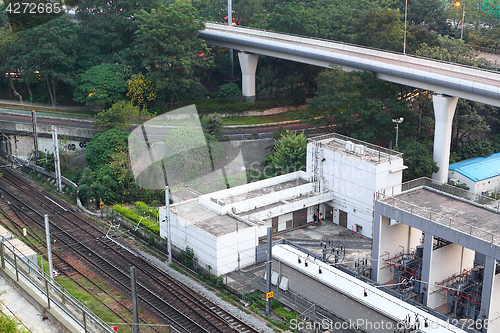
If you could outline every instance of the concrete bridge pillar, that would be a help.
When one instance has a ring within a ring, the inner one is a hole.
[[[256,97],[255,88],[255,75],[258,59],[259,54],[253,54],[244,52],[240,52],[238,55],[242,72],[242,93],[243,99],[250,102],[254,102]]]
[[[433,100],[435,119],[435,128],[434,143],[433,158],[439,168],[438,172],[433,174],[432,178],[440,182],[446,183],[448,179],[449,160],[450,152],[452,128],[452,122],[458,100],[458,97],[445,96],[441,94],[433,94]]]

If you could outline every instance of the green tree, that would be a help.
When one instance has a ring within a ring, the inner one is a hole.
[[[150,114],[145,110],[133,105],[132,102],[120,101],[120,102],[113,104],[111,108],[102,111],[94,117],[94,121],[93,128],[95,132],[102,132],[114,128],[123,131],[127,131],[135,124],[142,123],[150,117]]]
[[[193,0],[192,3],[193,7],[197,10],[197,18],[201,19],[206,20],[221,22],[227,21],[227,14],[228,16],[227,8],[228,2],[225,0]]]
[[[139,29],[136,34],[139,48],[141,53],[142,66],[147,69],[147,78],[154,82],[158,90],[163,92],[172,106],[175,99],[180,100],[199,98],[204,90],[199,81],[198,77],[211,67],[213,62],[207,46],[203,40],[198,38],[199,30],[203,29],[203,23],[195,21],[195,8],[179,0],[169,6],[160,5],[157,9],[153,9],[149,12],[143,9],[137,15],[139,22]]]
[[[407,3],[408,7],[407,16],[408,25],[420,26],[437,32],[441,34],[449,34],[450,28],[445,11],[445,7],[441,1],[437,0],[408,0]],[[400,12],[404,14],[405,6],[405,2],[401,2]]]
[[[304,133],[297,134],[297,133],[286,130],[274,145],[274,153],[270,157],[271,165],[276,175],[284,174],[297,171],[304,170],[306,165],[307,145],[308,139]]]
[[[232,83],[225,84],[221,86],[220,87],[217,96],[219,98],[225,99],[226,101],[233,100],[241,96],[241,91],[237,85],[235,83],[231,82]]]
[[[165,137],[166,150],[167,154],[166,159],[166,165],[169,171],[169,177],[181,180],[184,182],[188,182],[203,175],[210,173],[212,169],[210,154],[205,137],[198,127],[180,127],[170,130]],[[172,172],[177,173],[172,175]]]
[[[102,65],[97,65],[90,68],[83,73],[78,75],[75,84],[76,84],[76,88],[74,92],[74,100],[81,103],[92,104],[103,103],[109,105],[124,99],[124,95],[126,90],[127,82],[126,72],[121,65],[113,64],[104,64]]]
[[[203,130],[205,133],[210,135],[216,138],[217,140],[222,141],[223,137],[222,132],[222,122],[219,115],[217,114],[212,114],[214,115],[209,115],[203,118],[202,125]]]
[[[31,4],[26,8],[23,2],[12,0],[4,0],[5,11],[9,19],[11,28],[15,32],[31,29],[44,24],[65,14],[64,9],[60,2],[55,2],[48,0],[38,0],[36,3],[37,8],[33,8]],[[29,1],[24,3],[30,3]]]
[[[29,30],[25,30],[19,33],[19,39],[13,46],[11,56],[8,61],[11,68],[17,69],[21,73],[23,78],[29,82],[40,81],[45,84],[53,106],[57,105],[57,84],[62,82],[71,83],[72,77],[73,65],[75,61],[76,49],[76,25],[69,17],[61,17]]]
[[[404,142],[398,147],[398,151],[403,152],[404,163],[409,168],[403,171],[403,180],[404,182],[422,177],[432,178],[432,173],[436,173],[439,169],[435,161],[433,160],[431,147],[425,144],[422,144],[412,139]]]
[[[481,67],[490,67],[492,63],[483,58],[478,57],[479,52],[476,52],[466,45],[464,41],[447,36],[438,36],[439,46],[431,46],[423,43],[420,49],[416,50],[415,55],[423,57],[431,58],[449,62],[457,63],[470,66]]]
[[[395,51],[402,51],[403,41],[403,34],[404,26],[401,21],[401,15],[396,11],[380,12],[373,10],[365,14],[364,18],[360,23],[356,41],[360,44],[381,49]]]
[[[93,66],[104,63],[116,63],[127,64],[133,67],[135,72],[139,71],[139,64],[136,60],[139,55],[135,53],[135,38],[134,34],[138,27],[138,23],[134,14],[140,10],[148,10],[157,1],[151,0],[122,0],[118,1],[98,0],[79,0],[76,12],[76,18],[79,22],[78,37],[78,66],[83,69],[87,69]]]
[[[393,140],[393,127],[392,118],[406,116],[408,110],[407,105],[400,97],[398,85],[378,80],[373,73],[365,72],[353,72],[347,73],[339,71],[329,70],[320,74],[317,80],[318,84],[318,90],[315,97],[308,100],[309,106],[304,115],[312,122],[319,126],[325,126],[332,130],[376,144],[386,145]],[[400,128],[401,136],[405,132],[407,124],[403,124]]]
[[[157,91],[152,81],[148,80],[141,74],[135,76],[128,82],[127,89],[127,97],[136,105],[140,106],[141,108],[145,108],[151,105],[156,99],[157,95]]]
[[[500,137],[497,136],[497,138],[493,140],[482,138],[475,139],[469,140],[463,143],[456,149],[451,153],[450,158],[450,163],[454,163],[460,161],[477,157],[486,157],[492,154],[500,151]]]
[[[18,37],[12,30],[6,20],[2,20],[0,16],[0,70],[0,71],[7,74],[1,78],[6,79],[8,83],[14,94],[20,98],[20,101],[22,101],[22,97],[17,91],[14,85],[12,77],[10,73],[15,71],[11,66],[12,64],[7,61],[12,54],[12,49],[18,39]],[[0,5],[0,14],[1,16],[2,10],[2,5]]]
[[[99,133],[93,136],[90,142],[89,142],[85,151],[87,164],[92,171],[97,171],[102,167],[110,162],[111,156],[119,150],[127,148],[128,137],[129,133],[116,129],[109,129],[109,130]]]

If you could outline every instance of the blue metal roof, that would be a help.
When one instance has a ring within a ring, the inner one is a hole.
[[[475,182],[481,181],[487,179],[498,176],[500,176],[500,153],[496,153],[486,157],[480,157],[467,160],[455,163],[449,165],[449,170],[451,170],[459,173]]]

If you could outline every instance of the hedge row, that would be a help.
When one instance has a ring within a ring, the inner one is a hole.
[[[158,210],[156,209],[151,209],[148,205],[143,202],[139,201],[136,201],[134,204],[136,208],[139,212],[149,214],[157,219],[158,217]]]
[[[212,99],[195,102],[198,113],[201,115],[217,113],[224,114],[228,114],[239,113],[247,111],[262,111],[278,107],[290,106],[294,103],[290,101],[276,99],[268,100],[258,100],[253,103],[249,103],[241,100],[226,101],[216,98],[217,99]],[[177,105],[170,110],[179,108],[186,105]]]
[[[144,218],[141,220],[142,216],[138,214],[137,214],[130,210],[118,204],[117,204],[113,206],[113,210],[122,215],[136,222],[140,221],[140,225],[147,229],[148,229],[155,233],[159,235],[160,233],[159,226],[155,224],[150,222],[149,220]]]

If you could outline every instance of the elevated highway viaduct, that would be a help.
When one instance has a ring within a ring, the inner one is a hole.
[[[259,54],[329,68],[333,68],[345,71],[370,71],[375,73],[379,79],[435,92],[433,99],[435,118],[434,152],[433,157],[439,167],[439,171],[432,177],[441,182],[447,182],[451,139],[452,123],[458,97],[500,107],[500,75],[493,71],[485,70],[390,52],[319,39],[270,32],[256,29],[228,26],[206,22],[204,30],[200,31],[199,37],[205,39],[207,44],[240,50],[239,59],[242,71],[242,87],[243,97],[251,101],[255,99],[255,74]]]

